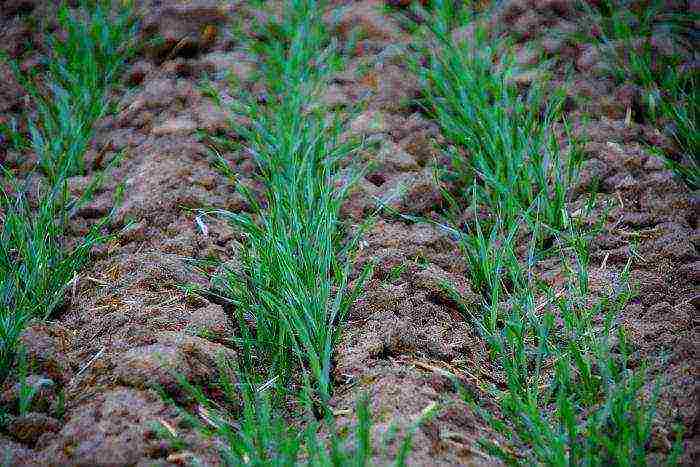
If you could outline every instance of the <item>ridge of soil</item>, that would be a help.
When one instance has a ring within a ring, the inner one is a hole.
[[[9,465],[181,465],[195,458],[205,465],[219,465],[216,442],[192,433],[175,407],[163,401],[154,384],[178,401],[188,402],[169,368],[174,367],[190,381],[206,387],[215,381],[217,354],[236,354],[228,343],[235,324],[229,309],[183,292],[178,286],[191,281],[208,287],[208,280],[188,267],[188,259],[234,259],[240,238],[222,222],[207,218],[207,233],[198,226],[193,208],[216,206],[239,212],[247,207],[226,179],[214,169],[199,131],[227,134],[226,115],[201,93],[198,83],[206,76],[227,97],[226,70],[230,70],[249,92],[263,92],[253,78],[254,64],[230,29],[232,21],[263,15],[238,2],[223,4],[215,0],[153,1],[138,4],[144,15],[142,41],[147,44],[125,72],[126,87],[115,92],[119,110],[100,121],[88,158],[94,171],[123,150],[126,156],[94,200],[82,209],[71,228],[77,236],[112,207],[114,190],[123,182],[125,196],[112,227],[118,239],[96,252],[61,313],[28,329],[23,338],[33,369],[29,381],[45,383],[29,415],[14,417],[6,431],[0,433],[0,449]],[[699,194],[690,192],[645,146],[670,144],[655,127],[626,119],[627,109],[634,107],[639,91],[603,77],[595,51],[557,40],[549,31],[576,28],[573,0],[515,0],[504,2],[494,20],[516,38],[519,61],[534,60],[527,45],[541,43],[559,56],[555,76],[563,81],[565,68],[573,63],[574,73],[567,83],[569,118],[576,123],[586,113],[591,122],[576,124],[576,132],[587,137],[586,159],[573,204],[583,203],[594,179],[600,180],[601,199],[615,203],[605,222],[605,233],[595,239],[591,282],[594,293],[613,284],[630,256],[634,256],[631,278],[639,293],[619,316],[629,335],[635,364],[649,361],[652,375],[663,380],[651,449],[659,462],[671,446],[675,423],[685,427],[683,462],[689,466],[700,461],[699,379],[697,353],[700,325]],[[394,423],[405,429],[430,403],[439,402],[444,409],[415,433],[410,465],[479,465],[497,462],[476,448],[478,438],[495,436],[460,398],[440,369],[452,370],[478,399],[481,383],[493,381],[484,343],[440,286],[442,279],[451,281],[466,301],[475,300],[453,240],[434,226],[412,224],[382,216],[363,241],[360,262],[376,261],[375,273],[352,310],[336,354],[334,407],[351,410],[360,392],[367,391],[378,434]],[[410,39],[396,19],[384,12],[381,0],[333,1],[338,17],[326,17],[343,41],[358,27],[364,32],[344,72],[336,76],[323,101],[330,107],[342,109],[364,101],[366,109],[351,122],[350,130],[377,144],[378,149],[365,154],[377,167],[362,180],[343,209],[347,218],[359,220],[375,209],[375,198],[391,199],[397,210],[430,217],[445,207],[429,166],[438,156],[433,140],[442,140],[438,127],[410,105],[421,89],[408,72],[403,47]],[[26,18],[50,18],[55,3],[32,0],[2,1],[0,45],[27,67],[40,66],[42,36]],[[27,109],[21,89],[10,79],[0,81],[0,120]],[[250,181],[255,166],[240,153],[223,154],[243,183]],[[158,436],[154,425],[164,420],[189,444],[184,453]],[[0,163],[14,169],[31,167],[31,159],[0,148]],[[18,389],[9,381],[2,393],[2,404],[12,405]],[[75,177],[70,184],[77,192],[86,185],[86,177]],[[559,266],[553,262],[547,276],[556,281]],[[524,86],[537,76],[520,76]],[[12,76],[0,65],[2,76]]]

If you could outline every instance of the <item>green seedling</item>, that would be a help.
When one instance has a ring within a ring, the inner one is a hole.
[[[389,282],[394,282],[399,280],[407,269],[407,264],[403,263],[392,267],[389,271],[387,278]]]
[[[232,125],[231,130],[239,136],[236,143],[221,137],[211,138],[216,146],[242,152],[255,160],[263,193],[261,198],[240,182],[220,153],[214,149],[215,163],[246,200],[252,212],[208,211],[229,221],[244,237],[236,261],[220,265],[211,294],[231,306],[239,326],[237,363],[221,361],[222,375],[236,374],[236,380],[223,376],[220,385],[222,400],[214,401],[183,378],[179,382],[199,404],[198,414],[183,412],[191,425],[222,440],[221,459],[225,465],[266,465],[367,466],[374,452],[371,440],[372,427],[367,400],[361,399],[357,407],[358,423],[354,431],[354,443],[340,434],[328,403],[331,393],[331,359],[345,316],[371,271],[368,267],[351,283],[351,271],[360,236],[368,226],[350,229],[340,220],[340,207],[362,171],[346,161],[363,147],[355,140],[346,138],[346,119],[326,112],[318,103],[331,74],[343,64],[337,47],[320,21],[327,4],[314,0],[286,0],[281,19],[255,25],[257,39],[248,44],[249,50],[259,58],[258,78],[267,90],[264,100],[240,90],[238,99],[228,107],[233,115],[244,116],[249,125]],[[290,396],[298,401],[303,418],[292,423],[277,411]],[[397,464],[402,465],[412,447],[408,441],[400,446]],[[214,86],[205,84],[206,93],[221,105],[221,100]]]
[[[258,26],[276,40],[251,42],[250,48],[261,57],[260,76],[271,97],[262,105],[251,95],[232,105],[232,113],[246,116],[252,125],[235,128],[258,167],[260,180],[265,188],[265,205],[243,184],[235,186],[252,208],[254,214],[219,211],[215,212],[245,234],[240,271],[225,270],[220,292],[234,304],[240,318],[253,317],[256,332],[243,331],[245,338],[268,363],[271,375],[288,375],[298,364],[310,375],[322,401],[330,397],[330,375],[331,355],[343,320],[369,270],[365,271],[355,284],[350,284],[351,263],[358,240],[357,235],[346,241],[339,215],[340,207],[361,171],[354,169],[340,171],[340,162],[361,148],[355,141],[340,141],[346,126],[342,118],[323,115],[316,104],[329,76],[341,63],[336,47],[318,17],[322,5],[314,0],[291,0],[284,5],[289,13],[282,21]]]
[[[18,411],[21,416],[29,412],[35,396],[39,389],[38,385],[27,384],[28,370],[28,364],[26,356],[22,351],[19,358],[19,392]]]
[[[45,319],[63,303],[65,295],[75,277],[75,273],[87,262],[92,247],[108,239],[100,232],[106,224],[107,218],[91,227],[89,233],[72,248],[66,248],[62,242],[70,213],[66,210],[67,186],[65,182],[44,194],[37,209],[31,208],[22,188],[18,188],[13,196],[0,189],[0,207],[3,212],[3,223],[0,229],[0,344],[0,374],[6,375],[15,352],[19,337],[29,321],[35,318]]]
[[[17,62],[9,61],[19,81],[25,88],[36,107],[36,113],[27,118],[29,136],[20,133],[15,122],[0,129],[17,150],[32,150],[38,156],[38,167],[46,177],[35,192],[35,200],[28,199],[30,176],[25,184],[18,182],[13,174],[3,169],[0,191],[0,211],[3,217],[0,232],[0,381],[4,379],[10,369],[20,334],[32,319],[45,319],[61,306],[78,270],[87,262],[92,247],[111,238],[102,234],[111,214],[93,225],[85,236],[68,248],[64,237],[70,220],[92,195],[103,180],[104,173],[97,174],[79,198],[71,197],[68,187],[68,177],[84,173],[83,157],[93,134],[95,121],[107,112],[108,94],[130,53],[130,44],[135,30],[129,3],[114,17],[108,1],[89,2],[84,1],[79,10],[72,10],[64,4],[58,10],[59,24],[66,34],[63,39],[51,34],[48,46],[50,53],[40,84],[34,75],[23,76]],[[119,155],[111,163],[109,169],[119,162]],[[123,192],[118,188],[116,195],[117,201]]]
[[[105,0],[88,2],[83,0],[78,11],[73,10],[64,3],[58,9],[57,16],[60,27],[66,34],[61,38],[56,34],[48,34],[47,47],[50,52],[44,72],[27,75],[23,74],[17,62],[4,57],[13,70],[16,78],[24,87],[36,109],[36,117],[27,117],[29,140],[19,146],[31,148],[37,155],[40,167],[52,184],[60,182],[60,177],[81,174],[85,171],[84,156],[94,132],[94,123],[109,112],[109,91],[119,80],[119,76],[127,60],[134,52],[133,41],[136,26],[130,5],[126,2],[115,17],[111,12],[111,1]],[[12,126],[3,126],[0,131],[9,134],[12,141],[16,141],[20,138]]]
[[[571,150],[560,151],[553,127],[561,123],[561,95],[534,84],[526,93],[510,83],[518,71],[507,51],[507,42],[493,38],[469,8],[438,0],[430,12],[417,9],[430,33],[420,36],[425,45],[412,66],[427,87],[425,109],[438,123],[451,145],[446,150],[452,157],[452,172],[447,174],[453,184],[470,187],[473,216],[461,217],[460,201],[447,191],[443,192],[451,209],[451,226],[442,226],[457,239],[468,265],[468,276],[484,299],[480,310],[464,309],[488,346],[494,366],[504,374],[504,387],[492,387],[492,395],[500,410],[492,414],[472,400],[474,409],[509,442],[506,446],[484,440],[481,445],[506,463],[516,465],[645,465],[656,396],[644,403],[641,396],[648,379],[644,368],[630,369],[630,350],[623,328],[616,327],[616,317],[634,295],[628,284],[631,259],[609,291],[592,300],[589,279],[591,260],[590,242],[599,226],[588,227],[567,212],[567,191],[576,178],[581,155],[574,140]],[[548,251],[561,259],[562,284],[555,285],[539,280],[536,271],[543,254],[543,239],[551,239]],[[456,43],[452,37],[453,28],[469,24],[474,28],[469,42]],[[529,240],[525,251],[515,249],[524,232]],[[581,218],[593,210],[594,193]],[[564,122],[565,135],[572,140]]]
[[[510,282],[511,290],[504,294],[499,303],[484,307],[484,315],[478,325],[481,334],[489,345],[493,359],[505,373],[507,390],[493,390],[500,407],[500,416],[478,409],[491,426],[509,439],[517,439],[529,448],[524,459],[514,458],[512,450],[488,441],[481,442],[489,452],[510,463],[558,465],[644,465],[651,421],[654,416],[655,399],[642,403],[641,392],[648,379],[644,368],[629,370],[629,348],[622,328],[614,329],[615,318],[633,296],[627,280],[630,262],[621,275],[618,286],[594,303],[590,303],[588,285],[580,283],[589,277],[575,269],[588,267],[588,262],[577,253],[588,248],[574,245],[560,250],[562,258],[573,256],[564,288],[558,289],[534,280],[533,271],[515,261],[505,263],[501,276]],[[526,264],[536,264],[531,257]],[[569,245],[563,241],[558,241],[557,245]],[[531,246],[530,256],[537,250]],[[597,322],[602,319],[602,328]]]
[[[301,415],[290,421],[279,414],[277,408],[281,402],[278,397],[290,394],[277,380],[266,380],[246,371],[238,371],[231,362],[220,360],[219,400],[213,401],[199,388],[194,386],[181,375],[175,374],[182,388],[197,405],[196,413],[178,407],[184,421],[181,426],[193,427],[205,436],[213,436],[222,441],[220,451],[221,459],[224,465],[233,466],[251,465],[262,466],[290,466],[294,465],[352,467],[370,465],[376,450],[387,454],[388,445],[396,440],[396,426],[392,424],[388,431],[394,435],[384,437],[380,444],[372,441],[373,426],[367,396],[360,396],[355,408],[357,422],[351,430],[338,426],[331,411],[327,410],[318,420],[312,399],[316,390],[307,386],[294,396],[299,402],[296,412]],[[427,407],[408,429],[404,438],[400,442],[394,466],[404,466],[411,449],[411,439],[420,426],[434,416],[437,405]],[[166,423],[157,428],[162,437],[169,440],[178,449],[184,449],[186,445],[175,428]],[[230,407],[238,407],[234,412]]]
[[[556,125],[567,127],[561,116],[564,95],[561,91],[549,92],[542,80],[534,82],[526,93],[522,93],[514,81],[519,71],[504,39],[495,39],[478,18],[468,13],[468,8],[460,8],[451,2],[439,0],[435,2],[431,13],[416,9],[425,20],[425,33],[419,36],[419,53],[412,61],[413,69],[425,86],[424,107],[439,125],[450,144],[445,150],[452,160],[452,169],[448,175],[453,182],[464,187],[476,186],[479,203],[498,207],[508,228],[535,203],[539,205],[541,220],[555,230],[563,227],[568,188],[576,181],[580,159],[579,148],[574,139],[566,152],[561,149],[554,129]],[[474,26],[471,41],[455,42],[451,34],[454,27]]]
[[[680,154],[660,154],[667,162],[669,167],[693,190],[700,188],[700,133],[697,128],[700,99],[697,88],[698,74],[697,69],[683,70],[681,66],[683,59],[678,52],[664,53],[654,50],[653,41],[665,42],[672,48],[682,47],[693,51],[691,36],[694,25],[700,18],[697,13],[669,13],[663,1],[653,0],[635,2],[624,0],[605,0],[594,7],[587,2],[581,2],[585,28],[591,28],[595,31],[587,37],[580,37],[579,41],[590,41],[596,44],[606,61],[608,73],[619,83],[632,82],[643,90],[642,106],[643,113],[640,117],[653,123],[669,125],[670,132],[677,144]]]

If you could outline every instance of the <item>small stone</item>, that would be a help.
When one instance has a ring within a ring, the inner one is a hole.
[[[36,6],[39,2],[36,0],[7,0],[3,2],[2,9],[2,14],[0,17],[4,16],[9,18],[15,15],[22,14],[26,14],[32,11]]]
[[[529,70],[515,74],[511,79],[513,83],[520,87],[526,87],[531,85],[532,83],[543,80],[543,73],[539,70],[533,69]]]
[[[191,315],[189,328],[195,335],[206,338],[225,338],[230,337],[232,330],[230,329],[228,317],[220,305],[213,304],[196,310]]]
[[[396,8],[403,8],[411,6],[413,2],[413,0],[385,0],[386,5]]]
[[[649,307],[646,313],[648,317],[652,320],[660,320],[668,314],[672,307],[668,302],[663,301],[654,304]]]
[[[512,22],[524,13],[531,8],[527,0],[512,0],[503,3],[501,14],[503,16],[503,20],[508,23]]]
[[[176,92],[176,81],[172,79],[162,78],[147,81],[143,89],[128,106],[126,110],[128,113],[133,114],[145,109],[157,109],[168,106],[174,100]]]
[[[475,307],[481,303],[481,298],[471,290],[468,282],[461,276],[447,272],[434,265],[430,265],[427,269],[419,270],[410,277],[414,287],[425,290],[434,298],[443,303],[460,306]]]
[[[537,10],[542,12],[546,14],[550,14],[553,11],[562,16],[569,14],[574,7],[576,3],[571,0],[535,0],[533,3],[533,7]]]
[[[619,190],[630,189],[635,187],[638,184],[632,174],[626,174],[621,179],[617,179],[614,187]]]
[[[191,57],[210,47],[215,41],[218,36],[218,25],[227,21],[229,12],[227,7],[223,6],[216,0],[194,0],[186,2],[164,2],[163,8],[153,7],[142,20],[142,30],[144,34],[145,54],[155,59],[161,59],[177,57]]]
[[[438,153],[434,139],[433,133],[429,130],[420,130],[412,133],[399,142],[400,146],[412,155],[420,166],[424,166],[436,159]]]
[[[177,117],[168,120],[152,129],[152,134],[156,136],[177,135],[185,135],[194,132],[197,128],[197,124],[192,119],[185,117]]]
[[[350,124],[350,129],[354,134],[365,135],[383,133],[387,131],[386,118],[382,112],[376,111],[366,111],[357,116]]]
[[[209,305],[209,301],[200,295],[196,293],[189,293],[185,298],[185,303],[191,307],[200,308]]]
[[[348,198],[343,204],[341,208],[341,212],[343,216],[348,216],[354,219],[362,219],[368,213],[376,209],[376,205],[375,198],[378,192],[376,185],[371,182],[366,178],[363,177],[356,182],[352,189]]]
[[[521,40],[528,40],[534,37],[537,32],[546,21],[546,18],[535,11],[531,9],[527,9],[522,15],[519,15],[512,25],[510,32],[515,35]]]
[[[644,165],[644,168],[650,171],[657,171],[666,169],[666,164],[665,160],[661,157],[656,157],[652,156],[648,157]]]
[[[473,40],[476,28],[474,23],[469,23],[471,24],[454,29],[451,35],[453,42],[457,44],[474,42]]]
[[[180,57],[178,57],[172,60],[168,60],[163,63],[160,68],[165,75],[181,78],[185,78],[192,77],[195,73],[195,69],[192,64],[193,64],[192,60],[187,59]]]
[[[396,36],[401,33],[397,23],[381,11],[381,7],[377,4],[375,0],[364,0],[353,3],[353,8],[343,9],[339,15],[337,11],[329,11],[324,19],[334,24],[336,32],[343,34],[349,34],[354,30],[362,30],[368,40],[385,40]]]
[[[426,169],[421,172],[402,172],[386,182],[386,190],[382,197],[382,201],[389,204],[392,208],[405,212],[415,214],[425,214],[438,208],[443,202],[442,194],[439,187],[435,181],[430,169]]]
[[[40,413],[32,412],[13,418],[10,422],[7,427],[8,432],[17,440],[27,444],[33,444],[45,433],[56,433],[60,431],[61,427],[61,423],[56,419]]]

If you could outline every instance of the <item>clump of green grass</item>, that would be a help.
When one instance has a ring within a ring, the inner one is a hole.
[[[0,189],[0,208],[3,213],[0,231],[0,344],[0,376],[4,377],[16,351],[19,337],[29,321],[36,318],[45,319],[63,303],[65,295],[76,273],[86,262],[92,247],[104,241],[106,237],[100,233],[107,219],[93,225],[87,235],[74,246],[68,248],[63,239],[69,218],[67,186],[65,181],[43,195],[37,208],[30,206],[25,193],[21,188],[10,194]]]
[[[583,465],[646,465],[648,445],[659,387],[658,383],[647,401],[643,395],[649,384],[644,364],[632,371],[629,361],[632,350],[627,342],[624,329],[616,325],[616,317],[634,295],[627,280],[631,260],[609,291],[598,299],[592,300],[588,284],[591,233],[582,232],[572,225],[568,232],[557,237],[557,247],[564,263],[565,280],[563,286],[555,287],[538,280],[533,270],[536,247],[531,244],[525,266],[513,256],[503,261],[504,267],[496,272],[492,295],[501,301],[484,305],[482,317],[472,317],[490,349],[493,361],[505,376],[506,389],[491,388],[492,394],[501,409],[498,416],[473,405],[495,429],[514,444],[506,447],[488,441],[481,442],[490,452],[510,464]],[[671,465],[679,453],[678,443],[668,460]],[[501,235],[500,242],[509,243],[508,237]],[[504,251],[514,251],[512,245]]]
[[[473,185],[472,192],[472,201],[473,223],[471,218],[466,222],[463,229],[459,229],[458,222],[454,221],[455,228],[444,224],[438,224],[457,239],[458,246],[468,266],[469,275],[473,289],[481,294],[486,303],[495,303],[499,301],[501,289],[499,286],[502,272],[506,266],[506,262],[516,259],[514,241],[519,225],[513,222],[506,223],[501,216],[496,216],[494,220],[485,221],[479,219],[477,211],[477,188]],[[445,193],[450,205],[455,208],[459,205],[459,201],[452,197],[449,193]],[[456,220],[457,216],[453,214],[451,218]]]
[[[36,113],[27,117],[29,136],[19,133],[16,125],[0,127],[17,150],[33,151],[38,156],[38,167],[46,177],[36,191],[36,201],[30,204],[28,186],[19,183],[9,171],[4,171],[0,188],[0,309],[0,380],[5,378],[17,349],[19,336],[30,320],[46,318],[63,304],[65,295],[76,273],[85,263],[93,246],[105,241],[106,237],[100,233],[109,218],[104,219],[92,226],[87,234],[74,245],[67,245],[65,238],[69,220],[92,195],[102,179],[102,175],[95,176],[86,191],[77,199],[70,195],[67,181],[70,176],[84,173],[83,157],[92,136],[94,122],[105,114],[110,89],[118,80],[118,74],[130,53],[134,26],[132,13],[128,5],[116,16],[111,14],[109,1],[81,2],[83,9],[75,13],[64,4],[58,11],[59,23],[66,32],[65,40],[50,35],[48,46],[51,51],[44,73],[39,76],[22,76],[17,62],[9,61],[36,107]]]
[[[556,234],[554,251],[562,260],[563,284],[555,287],[539,279],[535,271],[541,257],[534,232],[525,257],[521,259],[516,253],[516,240],[496,211],[497,221],[486,223],[475,215],[473,229],[457,234],[470,267],[469,276],[473,284],[482,284],[483,306],[463,310],[487,343],[494,366],[503,373],[505,389],[490,386],[490,391],[500,410],[498,414],[488,412],[468,395],[467,399],[492,427],[510,442],[506,447],[485,439],[480,442],[492,454],[512,465],[645,465],[659,385],[655,387],[649,399],[645,401],[643,394],[649,384],[644,364],[633,371],[628,363],[631,353],[623,328],[616,327],[616,317],[634,295],[628,284],[630,261],[607,293],[594,300],[589,287],[590,243],[602,226],[586,229],[577,221],[570,218],[566,228]],[[547,227],[531,219],[525,220],[529,213],[523,213],[520,221],[534,229]],[[672,465],[679,452],[678,442],[668,459]]]
[[[219,156],[217,166],[229,175],[252,209],[250,213],[211,211],[227,220],[245,235],[236,266],[224,266],[213,280],[215,294],[232,304],[240,329],[237,370],[231,370],[232,362],[222,362],[224,375],[237,374],[236,383],[224,378],[220,386],[227,400],[216,402],[181,378],[181,382],[204,410],[186,415],[200,432],[222,439],[221,460],[227,465],[267,465],[366,466],[375,454],[368,403],[363,398],[357,406],[358,424],[349,440],[336,425],[329,403],[332,389],[331,359],[345,316],[371,270],[367,268],[351,283],[351,269],[360,233],[351,235],[339,216],[340,207],[361,171],[347,161],[362,146],[347,136],[345,120],[327,112],[318,103],[325,84],[342,63],[337,46],[325,30],[321,18],[327,3],[315,0],[285,0],[280,20],[257,25],[257,39],[249,47],[259,59],[259,78],[266,88],[264,103],[245,93],[229,109],[251,123],[233,128],[243,142],[238,146],[255,160],[264,194],[260,198],[238,180]],[[404,465],[411,448],[411,430],[400,444],[394,463]],[[206,92],[221,104],[217,91],[209,85]],[[393,441],[397,430],[390,430],[391,437],[383,440],[384,447]],[[433,408],[420,417],[413,429],[433,412]],[[178,444],[167,427],[163,434]],[[290,397],[298,404],[289,411]]]
[[[291,466],[295,465],[348,467],[372,465],[371,460],[378,452],[386,458],[388,446],[397,440],[398,428],[393,424],[378,443],[372,440],[372,420],[367,396],[361,396],[354,411],[358,420],[354,427],[339,427],[329,410],[318,420],[314,414],[313,390],[307,387],[297,394],[298,409],[290,420],[282,416],[278,410],[279,401],[275,399],[277,395],[287,392],[277,383],[266,382],[247,372],[237,372],[229,362],[221,362],[220,367],[222,377],[219,384],[221,398],[214,402],[198,388],[193,386],[184,377],[179,377],[180,383],[197,404],[197,413],[179,409],[188,426],[196,428],[203,436],[217,439],[222,463],[228,466],[252,465],[257,466]],[[411,440],[418,427],[433,416],[436,407],[430,405],[408,428],[398,447],[393,465],[404,466],[411,448]],[[167,426],[158,426],[157,431],[177,449],[184,449],[185,445],[175,430]],[[235,383],[226,375],[238,374],[238,379]]]
[[[430,14],[419,10],[431,32],[415,63],[417,72],[428,86],[427,108],[448,139],[455,172],[471,188],[471,217],[463,224],[444,227],[454,234],[468,263],[471,283],[483,295],[482,307],[463,308],[488,345],[494,367],[504,375],[504,387],[490,389],[500,409],[498,415],[485,411],[473,400],[474,408],[510,443],[506,447],[487,441],[482,442],[490,452],[509,464],[582,465],[645,465],[655,408],[655,392],[647,402],[641,397],[648,381],[644,368],[633,370],[629,366],[630,349],[623,329],[616,325],[616,318],[633,294],[628,284],[629,262],[609,291],[594,299],[589,288],[590,242],[602,226],[589,227],[567,213],[567,192],[575,178],[579,155],[576,149],[560,155],[551,127],[561,120],[559,96],[549,97],[541,86],[525,95],[508,81],[517,72],[501,41],[479,25],[479,19],[452,2],[437,0]],[[551,285],[537,277],[537,265],[546,253],[561,258],[562,285]],[[451,29],[472,23],[474,33],[469,43],[453,43]],[[542,250],[541,238],[551,238],[549,252]],[[447,193],[449,204],[459,211],[459,201]],[[530,238],[525,251],[518,248],[520,241]],[[594,197],[586,209],[593,210]]]
[[[586,2],[580,2],[584,12],[584,28],[593,30],[588,36],[578,37],[579,41],[593,41],[601,52],[607,66],[608,73],[619,83],[632,82],[643,90],[643,118],[653,123],[667,124],[681,152],[680,157],[669,154],[664,155],[668,164],[691,189],[700,189],[700,138],[697,125],[700,102],[696,85],[698,81],[698,70],[694,67],[684,70],[682,66],[685,59],[679,52],[664,53],[654,50],[653,41],[666,41],[671,48],[693,50],[692,39],[688,38],[700,16],[696,13],[689,12],[685,14],[669,12],[664,2],[657,0],[604,0],[594,7]]]
[[[52,183],[59,183],[63,177],[84,173],[84,156],[94,132],[94,123],[107,113],[109,92],[120,79],[120,74],[126,62],[135,50],[134,40],[136,23],[130,3],[126,2],[115,12],[112,8],[110,0],[80,0],[78,9],[70,9],[66,3],[62,3],[57,12],[59,27],[66,35],[51,34],[47,36],[46,50],[50,51],[40,73],[23,74],[17,62],[5,57],[12,68],[16,77],[30,97],[36,115],[27,117],[29,139],[17,134],[17,124],[6,125],[0,128],[18,149],[29,149],[35,152],[41,169]]]
[[[696,73],[685,78],[689,83],[689,91],[677,89],[674,96],[668,100],[662,101],[661,106],[662,112],[666,119],[672,123],[671,133],[681,151],[682,156],[677,160],[667,155],[666,160],[669,166],[687,185],[691,189],[696,190],[700,189],[700,130],[697,125],[700,118],[700,92],[696,84],[699,80]]]
[[[427,29],[419,38],[419,53],[413,64],[415,71],[424,84],[424,105],[428,114],[436,120],[450,145],[448,150],[453,162],[451,177],[463,186],[470,187],[475,180],[480,203],[499,206],[506,222],[511,223],[524,210],[538,203],[542,221],[556,230],[563,225],[567,189],[576,179],[579,157],[577,144],[563,152],[558,143],[553,127],[562,123],[563,94],[559,91],[547,95],[545,83],[535,81],[526,94],[521,93],[513,79],[519,73],[505,39],[496,39],[468,10],[452,2],[439,0],[434,2],[432,12],[417,10]],[[453,41],[451,35],[453,28],[473,25],[472,40],[459,43]]]
[[[246,234],[239,271],[228,270],[219,285],[221,292],[233,303],[242,322],[245,317],[253,317],[254,330],[244,325],[242,330],[248,343],[265,362],[271,375],[287,378],[300,364],[304,375],[310,377],[320,399],[325,402],[330,397],[331,383],[330,372],[333,347],[338,338],[340,326],[366,275],[350,285],[350,272],[356,240],[345,240],[345,231],[339,218],[340,207],[359,172],[340,171],[340,162],[358,149],[356,142],[339,140],[346,126],[338,117],[324,114],[317,105],[319,92],[330,74],[340,62],[335,45],[324,29],[319,16],[323,4],[314,0],[289,0],[285,5],[285,15],[282,21],[269,24],[265,29],[271,40],[254,42],[252,49],[261,58],[260,77],[267,87],[268,99],[263,106],[252,96],[244,97],[231,111],[246,116],[252,124],[234,129],[244,139],[247,152],[255,159],[265,191],[265,204],[261,203],[244,185],[237,184],[237,188],[253,208],[253,213],[216,212]]]
[[[679,81],[678,68],[683,60],[679,53],[660,53],[654,50],[652,38],[667,41],[670,47],[691,45],[683,37],[692,27],[693,22],[699,15],[691,13],[687,15],[668,12],[663,2],[656,0],[603,0],[595,6],[587,2],[580,2],[584,30],[588,31],[588,35],[576,37],[578,41],[595,41],[604,59],[609,74],[619,83],[632,82],[642,87],[646,94],[644,99],[650,118],[656,118],[664,93],[683,84]]]

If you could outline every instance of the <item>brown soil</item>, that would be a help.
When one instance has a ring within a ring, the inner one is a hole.
[[[189,432],[175,407],[165,402],[153,387],[157,384],[178,401],[186,397],[168,369],[174,367],[192,382],[205,386],[215,378],[215,356],[220,353],[235,354],[228,342],[235,325],[229,311],[204,299],[188,296],[177,286],[191,281],[207,286],[208,279],[191,271],[187,259],[234,258],[238,236],[224,224],[208,218],[206,235],[198,228],[192,208],[214,206],[236,211],[247,209],[228,181],[215,170],[197,131],[226,132],[226,115],[203,95],[197,84],[206,75],[225,92],[225,72],[230,69],[248,90],[260,92],[250,76],[253,64],[228,26],[234,19],[256,14],[242,4],[203,0],[170,3],[153,0],[139,5],[144,14],[143,41],[159,35],[165,40],[146,46],[126,71],[126,87],[114,93],[119,109],[100,122],[90,153],[91,170],[99,170],[120,150],[127,155],[92,202],[81,211],[72,228],[77,235],[112,207],[115,188],[124,182],[126,195],[111,228],[119,237],[95,254],[61,312],[47,323],[31,326],[23,339],[34,367],[29,381],[42,387],[29,414],[15,418],[0,436],[0,449],[9,465],[184,465],[196,457],[205,465],[216,465],[216,443]],[[568,85],[571,122],[586,112],[592,119],[575,130],[587,137],[586,161],[574,204],[584,198],[594,177],[601,180],[602,198],[615,204],[595,245],[592,287],[605,287],[620,273],[636,240],[632,277],[639,294],[622,312],[621,322],[629,332],[635,362],[649,361],[654,376],[663,380],[660,406],[654,425],[652,451],[660,456],[668,452],[676,423],[685,427],[683,463],[700,463],[699,381],[697,351],[700,268],[698,214],[700,199],[677,180],[645,146],[670,144],[656,128],[624,118],[636,95],[633,88],[616,85],[602,75],[595,51],[561,42],[551,31],[576,28],[571,0],[516,0],[505,2],[494,21],[516,36],[521,61],[533,60],[525,45],[541,43],[550,54],[558,54],[557,69],[575,66]],[[352,410],[360,392],[368,392],[378,433],[393,423],[406,428],[434,401],[443,409],[416,433],[410,465],[476,465],[496,462],[478,449],[476,439],[494,436],[462,401],[440,369],[456,373],[471,393],[488,405],[479,387],[497,377],[489,372],[484,343],[438,284],[447,278],[467,300],[475,300],[454,242],[438,229],[424,225],[411,225],[388,216],[379,220],[362,244],[361,263],[373,259],[377,264],[374,276],[353,309],[336,355],[334,407]],[[367,109],[352,122],[351,130],[376,142],[379,148],[368,155],[378,165],[358,186],[343,211],[351,219],[359,219],[375,208],[375,197],[390,198],[399,211],[429,216],[444,209],[442,197],[429,172],[440,130],[410,104],[420,90],[407,71],[402,45],[409,39],[396,20],[382,11],[382,0],[333,2],[341,13],[332,28],[343,41],[355,27],[366,33],[355,48],[346,71],[337,77],[324,99],[338,109],[363,101]],[[27,18],[51,18],[54,2],[33,0],[0,1],[0,45],[13,56],[22,56],[24,67],[40,66],[42,36]],[[5,68],[0,68],[0,120],[16,114],[29,105]],[[184,453],[157,436],[154,425],[164,420],[190,444]],[[255,168],[244,156],[225,154],[244,183]],[[28,159],[0,148],[0,162],[12,168],[29,166]],[[11,380],[3,392],[2,403],[12,406],[18,394]],[[79,192],[86,180],[77,176],[71,185]],[[390,270],[405,265],[399,277],[393,277]],[[557,265],[551,264],[550,276],[556,277]]]

